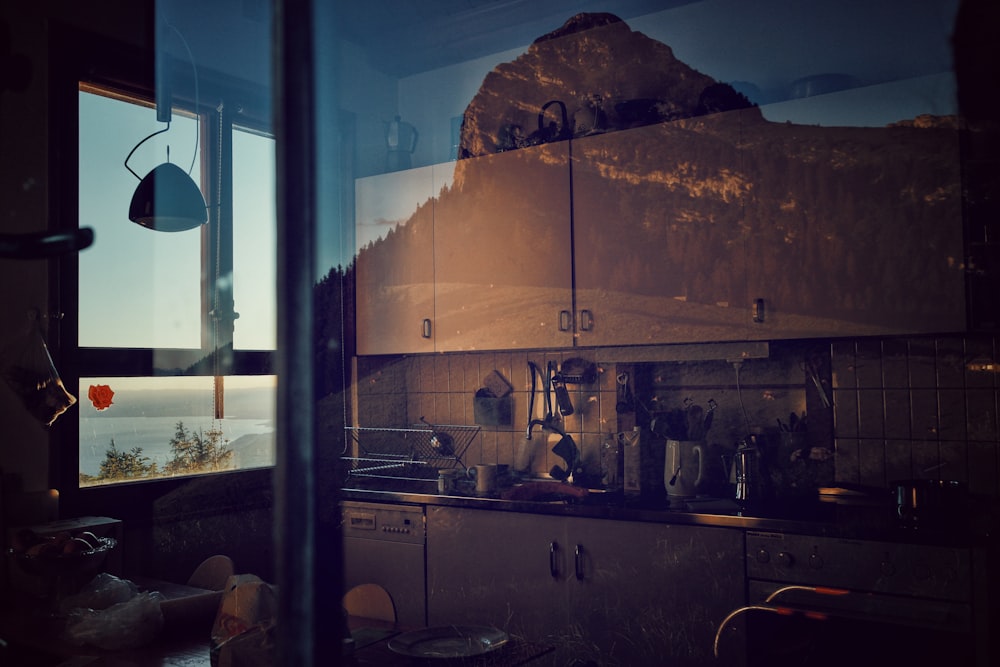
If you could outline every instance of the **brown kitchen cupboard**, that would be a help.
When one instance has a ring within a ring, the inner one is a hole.
[[[668,664],[680,667],[712,663],[715,628],[728,612],[744,603],[743,536],[739,530],[453,508],[436,506],[427,508],[427,564],[428,622],[433,625],[461,622],[497,626],[515,635],[550,643],[557,647],[551,664],[568,664],[577,659],[604,665]]]
[[[434,315],[433,214],[432,200],[435,193],[435,165],[355,179],[356,271],[356,315],[358,354],[418,353],[434,351],[432,322]]]
[[[571,300],[572,284],[569,225],[569,192],[568,145],[560,142],[360,179],[356,219],[358,231],[378,220],[360,194],[362,190],[373,198],[413,203],[411,215],[387,237],[359,250],[357,261],[358,291],[358,354],[382,354],[489,349],[554,348],[572,346]]]
[[[957,332],[966,328],[961,174],[958,131],[945,119],[939,127],[825,127],[769,122],[753,107],[579,139],[573,146],[576,304],[594,315],[591,328],[579,336],[580,343],[599,345]]]
[[[966,328],[959,134],[952,127],[820,127],[768,122],[754,109],[744,109],[607,133],[375,177],[380,197],[413,190],[391,184],[402,178],[423,183],[426,199],[378,250],[364,249],[358,256],[359,353],[372,354],[489,349],[518,349],[956,332]],[[442,188],[444,171],[454,168],[453,183]]]
[[[767,339],[961,332],[966,329],[966,266],[963,239],[963,182],[959,133],[953,117],[924,117],[877,127],[811,125],[769,122],[754,110],[741,112],[741,172],[745,180],[743,238],[746,249],[746,283],[750,306],[759,310],[757,321],[750,321],[750,338]],[[892,99],[894,87],[908,84],[904,81],[815,96],[799,103],[836,106],[838,96]]]
[[[747,289],[742,206],[748,184],[742,175],[739,145],[740,112],[732,111],[588,136],[573,140],[573,225],[576,298],[580,345],[617,345],[746,340],[750,318]]]

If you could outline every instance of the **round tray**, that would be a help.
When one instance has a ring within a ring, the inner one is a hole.
[[[498,649],[507,643],[508,639],[507,633],[496,628],[480,626],[458,626],[452,625],[422,629],[404,633],[391,638],[388,643],[389,649],[399,654],[422,659],[435,658],[446,659],[478,656]]]

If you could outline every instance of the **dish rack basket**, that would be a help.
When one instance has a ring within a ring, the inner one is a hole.
[[[468,469],[461,458],[480,430],[480,426],[450,425],[434,425],[433,427],[419,426],[406,428],[346,427],[349,438],[347,454],[341,458],[348,463],[348,476],[423,481],[437,480],[439,469],[456,468]],[[441,441],[450,439],[446,447],[441,447]]]

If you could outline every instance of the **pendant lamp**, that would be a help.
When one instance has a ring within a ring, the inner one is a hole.
[[[166,69],[161,62],[157,72],[156,108],[158,121],[167,123],[166,128],[153,133],[140,141],[130,152],[125,160],[125,167],[140,180],[131,200],[128,217],[133,222],[152,230],[170,232],[185,231],[199,227],[208,221],[208,208],[200,189],[191,177],[190,172],[194,165],[194,157],[188,173],[169,161],[169,146],[167,152],[167,161],[152,169],[145,177],[141,177],[128,166],[128,161],[138,148],[149,139],[170,129],[171,113],[171,94]],[[191,52],[181,34],[172,26],[167,26],[177,33],[188,52],[194,71],[197,108],[197,72]],[[196,135],[195,155],[199,140]]]
[[[129,210],[129,219],[140,225],[157,231],[178,232],[195,228],[207,222],[207,206],[200,190],[189,175],[174,163],[166,162],[156,167],[141,179],[133,195]]]

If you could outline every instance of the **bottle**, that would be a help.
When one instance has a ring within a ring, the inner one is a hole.
[[[627,496],[638,496],[642,494],[642,482],[643,476],[641,451],[640,447],[641,433],[638,426],[632,432],[621,432],[618,436],[621,443],[623,466],[622,486]]]
[[[601,479],[603,488],[609,491],[618,491],[622,489],[623,463],[621,445],[618,437],[609,431],[606,435],[601,450]]]

